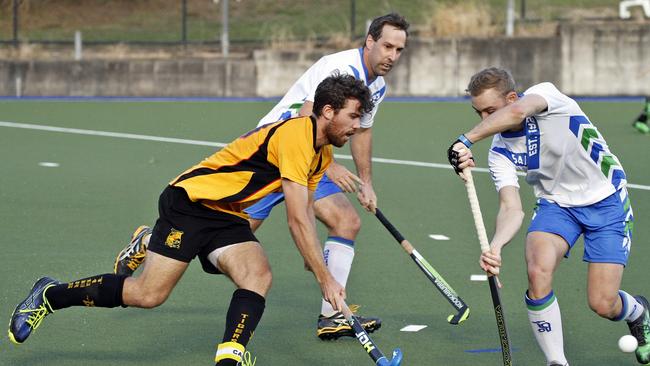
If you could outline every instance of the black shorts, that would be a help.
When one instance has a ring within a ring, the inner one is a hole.
[[[161,194],[159,200],[159,217],[155,225],[149,242],[148,249],[158,254],[188,263],[198,255],[205,273],[220,274],[219,270],[209,262],[208,255],[216,249],[233,244],[251,241],[258,242],[251,229],[248,220],[223,212],[210,209],[197,202],[191,202],[183,188],[168,186]]]

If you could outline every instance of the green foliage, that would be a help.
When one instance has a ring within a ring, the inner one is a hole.
[[[116,1],[96,0],[79,0],[33,1],[19,1],[19,37],[22,41],[37,40],[63,40],[72,41],[75,30],[81,30],[85,41],[162,41],[173,42],[182,40],[182,0],[120,0]],[[264,0],[230,0],[230,37],[232,41],[270,41],[282,34],[283,38],[301,40],[313,38],[350,38],[351,0],[320,1]],[[363,38],[367,20],[391,11],[401,12],[412,23],[414,32],[428,32],[437,9],[453,6],[462,8],[468,1],[462,2],[447,0],[356,0],[355,29],[353,33],[356,39]],[[524,0],[517,0],[516,11],[520,15],[521,5],[525,3],[527,18],[546,21],[561,17],[568,18],[610,15],[615,14],[618,2],[609,0]],[[221,32],[221,3],[217,4],[210,0],[187,0],[187,39],[191,41],[209,42],[218,40]],[[9,40],[13,37],[12,0],[0,0],[0,39]],[[498,24],[503,24],[507,0],[479,1],[489,9],[488,17]],[[452,16],[462,17],[463,13]]]

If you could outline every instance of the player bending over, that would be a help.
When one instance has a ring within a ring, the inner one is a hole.
[[[103,274],[65,283],[46,277],[39,279],[24,300],[15,309],[10,320],[9,337],[15,343],[23,343],[42,322],[44,317],[58,310],[74,306],[153,308],[162,304],[180,279],[191,261],[198,256],[205,273],[224,274],[237,286],[227,312],[224,336],[217,348],[215,363],[220,366],[238,365],[265,308],[265,298],[270,288],[272,277],[266,254],[251,229],[244,209],[271,192],[284,191],[288,224],[295,243],[308,267],[315,276],[324,298],[339,311],[346,291],[327,270],[316,231],[313,210],[313,192],[332,159],[332,145],[342,147],[359,128],[362,115],[371,111],[373,106],[368,88],[360,81],[349,75],[327,77],[316,90],[312,116],[295,118],[263,126],[243,135],[221,150],[176,177],[162,193],[159,202],[159,217],[154,227],[147,250],[147,264],[139,277],[132,277],[121,274]]]
[[[563,257],[568,257],[579,236],[584,235],[584,259],[588,264],[587,294],[590,308],[601,317],[614,321],[626,321],[631,333],[638,340],[637,359],[642,364],[650,364],[650,317],[647,300],[642,296],[633,296],[620,289],[622,275],[630,253],[632,235],[633,215],[626,187],[626,175],[619,160],[610,150],[603,137],[574,100],[561,93],[553,84],[546,82],[532,86],[520,96],[515,91],[515,83],[508,70],[488,68],[472,76],[467,90],[471,97],[472,106],[482,121],[452,144],[448,151],[450,163],[462,177],[462,169],[474,166],[470,146],[481,140],[494,135],[489,153],[489,168],[499,196],[499,209],[490,251],[480,255],[480,265],[486,271],[497,276],[501,266],[501,250],[514,236],[521,226],[524,216],[520,199],[517,171],[526,171],[526,181],[531,185],[538,200],[526,238],[526,258],[529,285],[525,297],[530,323],[537,342],[546,357],[547,365],[569,365],[564,353],[562,328],[559,303],[552,288],[553,275]]]
[[[294,116],[307,116],[312,114],[315,90],[319,83],[334,72],[349,74],[360,80],[370,89],[375,107],[362,117],[360,130],[351,140],[351,150],[359,177],[350,172],[342,165],[333,162],[319,183],[314,196],[316,217],[329,229],[323,252],[328,269],[340,284],[346,285],[355,253],[355,240],[360,227],[360,217],[343,192],[356,192],[357,184],[361,183],[357,197],[362,206],[373,213],[378,202],[372,184],[371,164],[372,146],[372,125],[380,103],[386,95],[386,86],[383,76],[390,72],[400,57],[406,45],[409,25],[402,16],[392,13],[374,19],[369,28],[363,47],[348,50],[324,56],[307,70],[294,84],[276,106],[259,122],[258,127]],[[118,254],[114,267],[115,273],[132,274],[145,259],[146,246],[150,229],[146,226],[140,226],[133,235],[131,242]],[[331,304],[323,299],[317,323],[317,335],[322,339],[336,339],[342,336],[354,337],[354,333],[341,312],[332,308]],[[273,207],[284,200],[283,192],[274,192],[246,210],[250,217],[252,227],[254,232],[269,215]],[[379,318],[358,316],[360,322],[369,333],[382,326]]]

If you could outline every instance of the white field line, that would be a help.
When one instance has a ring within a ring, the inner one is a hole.
[[[8,122],[0,121],[0,127],[18,128],[62,133],[109,137],[139,140],[174,143],[182,144],[203,146],[222,147],[226,146],[226,143],[165,137],[146,135],[114,132],[91,130],[31,124]],[[453,169],[447,164],[443,164],[405,160],[391,159],[373,157],[372,161],[378,163],[434,168],[449,169]],[[644,190],[650,190],[650,186],[646,185],[642,185],[627,183],[628,188]],[[335,158],[340,159],[352,160],[351,155],[334,154]],[[472,171],[486,173],[490,171],[485,168],[477,168]],[[526,174],[521,172],[517,174],[522,176]]]

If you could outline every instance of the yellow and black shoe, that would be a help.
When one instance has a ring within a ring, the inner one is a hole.
[[[147,244],[143,241],[147,235],[151,234],[152,230],[150,227],[143,225],[138,227],[132,236],[130,242],[117,256],[114,265],[113,273],[120,275],[126,275],[131,276],[144,261],[146,256]]]
[[[354,337],[355,335],[350,325],[341,312],[336,312],[334,315],[327,317],[320,315],[318,320],[317,331],[317,336],[323,340],[335,340],[341,337]],[[357,316],[356,317],[365,330],[370,334],[381,327],[382,323],[381,318]],[[357,305],[350,305],[351,310],[354,312],[360,307]]]
[[[16,344],[22,344],[28,338],[32,331],[38,328],[45,316],[50,315],[53,311],[43,293],[50,287],[60,284],[60,282],[48,277],[43,277],[36,281],[27,297],[20,303],[16,307],[12,314],[9,326],[8,335],[10,341]]]

